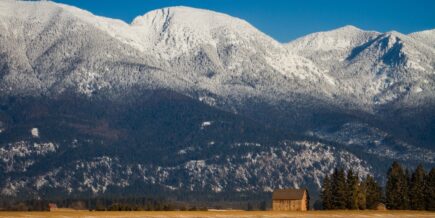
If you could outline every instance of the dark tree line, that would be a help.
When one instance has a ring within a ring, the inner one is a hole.
[[[341,209],[374,209],[381,200],[382,198],[382,189],[374,179],[374,178],[369,175],[362,180],[359,179],[359,175],[351,170],[346,172],[342,169],[335,169],[333,173],[325,178],[323,182],[321,194],[322,206],[324,210]]]
[[[33,200],[19,201],[8,199],[0,199],[0,211],[47,211],[48,209],[48,205],[49,201],[41,200]]]
[[[197,203],[193,202],[184,202],[165,199],[158,199],[143,197],[127,197],[123,198],[115,197],[99,197],[97,198],[70,198],[54,200],[12,200],[7,198],[3,199],[0,198],[0,211],[49,211],[48,204],[53,203],[62,208],[70,208],[80,210],[111,211],[204,211],[208,209],[206,202]],[[252,210],[268,210],[267,202],[263,200],[261,201],[251,200],[246,205],[243,201],[230,203],[226,206],[233,208]],[[221,209],[226,209],[222,206],[216,205],[212,208]]]
[[[0,199],[0,210],[9,211],[48,211],[48,203],[55,203],[58,207],[82,210],[112,211],[160,211],[183,210],[204,210],[206,209],[195,205],[191,205],[183,204],[162,199],[156,199],[140,197],[133,197],[131,198],[103,198],[81,199],[43,200],[12,201],[7,199]]]
[[[375,209],[379,203],[384,203],[388,209],[407,210],[435,210],[435,167],[427,175],[421,163],[412,173],[402,168],[399,163],[394,162],[388,171],[387,176],[387,182],[385,186],[385,193],[379,184],[373,177],[369,175],[362,179],[355,173],[351,170],[346,172],[342,169],[335,169],[331,175],[327,175],[323,182],[321,192],[321,200],[323,209],[327,210],[338,209],[358,209],[362,210],[367,209]]]
[[[429,173],[426,173],[421,163],[412,173],[408,170],[403,168],[398,162],[394,162],[388,171],[385,192],[385,201],[387,208],[391,209],[408,210],[408,209],[415,210],[428,210],[435,211],[435,168],[432,168]]]
[[[262,201],[256,204],[255,202],[249,202],[248,201],[246,210],[251,211],[256,210],[260,210],[264,211],[267,210],[267,205],[266,201]]]
[[[215,193],[193,192],[186,194],[186,192],[166,192],[154,188],[155,192],[147,194],[148,197],[136,196],[128,196],[128,192],[120,192],[115,194],[96,196],[87,196],[65,197],[61,196],[42,199],[13,198],[0,196],[0,211],[48,211],[48,203],[55,203],[58,207],[65,208],[70,208],[82,210],[113,211],[169,211],[173,210],[178,211],[186,211],[205,210],[208,208],[222,209],[229,208],[237,209],[266,210],[271,207],[266,199],[270,199],[272,193],[266,192],[260,192],[256,193],[248,192],[229,192]],[[138,192],[141,190],[138,187]]]

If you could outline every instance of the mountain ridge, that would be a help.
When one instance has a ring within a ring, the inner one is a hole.
[[[243,192],[271,191],[275,187],[308,186],[317,193],[321,179],[335,167],[350,167],[354,163],[360,175],[372,174],[381,179],[389,162],[398,159],[409,167],[421,162],[428,166],[434,166],[435,116],[432,112],[435,107],[435,54],[430,40],[431,31],[406,35],[395,32],[381,33],[346,26],[335,30],[311,34],[288,43],[280,43],[243,20],[220,13],[184,7],[158,9],[137,17],[131,24],[118,20],[101,17],[74,7],[50,2],[10,2],[0,3],[0,51],[0,170],[0,188],[3,195],[21,196],[29,193],[34,196],[60,193],[65,194],[92,192],[98,194],[140,186],[158,186],[166,191]],[[196,175],[208,183],[193,179]]]

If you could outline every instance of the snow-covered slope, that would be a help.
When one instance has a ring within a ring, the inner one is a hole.
[[[183,7],[174,7],[155,10],[137,18],[130,24],[117,20],[95,16],[88,12],[70,6],[48,2],[20,2],[6,1],[2,3],[2,52],[3,79],[0,87],[3,92],[37,93],[55,95],[67,90],[88,95],[99,93],[111,93],[115,90],[137,87],[167,88],[179,91],[212,104],[222,105],[231,102],[242,103],[246,97],[264,99],[273,102],[285,101],[293,104],[297,94],[339,105],[344,101],[356,108],[364,104],[369,113],[377,105],[384,105],[398,101],[410,105],[433,96],[434,51],[430,45],[430,30],[408,36],[395,32],[381,33],[364,31],[352,26],[347,26],[336,30],[312,34],[283,45],[264,34],[245,21],[226,15],[206,10]]]
[[[155,10],[137,18],[130,24],[117,20],[99,17],[75,7],[49,2],[25,2],[1,1],[1,52],[2,80],[0,86],[1,92],[54,95],[68,90],[88,95],[133,87],[158,88],[167,88],[183,92],[191,96],[214,102],[215,98],[240,101],[248,96],[275,101],[294,101],[295,93],[339,104],[346,100],[351,105],[364,105],[368,106],[388,104],[397,101],[411,101],[433,97],[434,49],[430,30],[407,36],[396,32],[383,33],[364,31],[352,26],[347,26],[336,30],[312,34],[283,45],[264,34],[245,21],[226,15],[206,10],[183,7],[174,7]]]
[[[157,85],[164,81],[165,74],[160,73],[161,69],[153,57],[142,53],[111,37],[107,33],[96,28],[70,11],[66,10],[51,2],[24,2],[2,1],[0,5],[2,9],[0,31],[0,48],[1,54],[0,65],[2,69],[0,87],[2,94],[42,95],[55,96],[60,93],[71,92],[82,94],[89,96],[102,90],[113,91],[141,84],[147,86]]]
[[[408,36],[394,31],[383,33],[364,31],[351,26],[347,26],[328,32],[315,33],[288,43],[287,48],[291,51],[308,58],[315,62],[319,68],[326,70],[328,75],[337,80],[339,93],[350,101],[371,107],[400,101],[408,105],[425,104],[421,99],[433,98],[435,93],[433,76],[435,63],[435,52],[432,47],[433,43],[430,39],[430,31],[412,34]]]
[[[265,146],[260,144],[240,143],[229,145],[231,150],[239,155],[228,153],[210,156],[206,159],[188,159],[184,162],[173,165],[159,164],[147,164],[125,160],[111,156],[97,156],[90,159],[76,160],[59,165],[57,164],[48,170],[30,177],[8,177],[0,190],[0,195],[11,196],[22,195],[29,190],[27,194],[36,196],[45,190],[56,190],[71,194],[83,193],[89,190],[96,194],[110,193],[110,188],[122,188],[127,189],[135,184],[154,185],[173,191],[220,192],[270,192],[277,188],[310,186],[315,188],[319,188],[325,175],[330,174],[335,167],[345,166],[348,170],[350,167],[363,176],[369,174],[373,169],[368,164],[351,153],[323,144],[304,141],[296,142],[283,142],[276,146]],[[22,172],[34,165],[41,164],[45,153],[56,152],[55,147],[49,143],[42,144],[41,151],[40,155],[29,156],[34,149],[34,145],[23,142],[18,142],[0,150],[0,168],[8,167],[9,172]],[[16,148],[27,151],[24,156],[10,155]],[[181,156],[189,156],[189,153],[182,153]],[[248,151],[240,154],[241,149]]]
[[[37,93],[52,93],[47,90],[52,89],[59,93],[71,87],[80,93],[91,94],[102,89],[114,89],[126,86],[143,86],[143,81],[152,80],[144,85],[148,88],[157,83],[161,87],[179,90],[193,95],[203,90],[218,96],[230,96],[237,99],[243,98],[234,94],[275,97],[277,92],[284,96],[289,92],[307,92],[307,88],[320,83],[326,88],[333,84],[332,80],[323,74],[310,60],[289,53],[282,45],[259,31],[244,21],[226,15],[204,10],[182,7],[175,7],[152,11],[143,16],[136,18],[131,25],[118,20],[102,18],[73,7],[49,2],[1,2],[5,12],[1,14],[4,34],[1,39],[6,58],[17,57],[18,63],[7,61],[2,65],[8,68],[2,86],[3,91]],[[144,65],[149,67],[148,71],[162,70],[168,73],[144,72]],[[23,71],[28,75],[23,79]],[[62,71],[68,71],[67,77]]]
[[[424,31],[423,31],[412,33],[407,36],[409,36],[420,41],[433,48],[435,48],[435,30],[426,30]]]
[[[374,38],[378,36],[380,33],[372,31],[365,31],[349,25],[330,31],[314,33],[297,39],[286,44],[287,47],[291,50],[295,50],[302,54],[306,56],[309,55],[320,55],[322,56],[319,61],[325,62],[325,64],[332,60],[333,61],[342,61],[346,58],[346,54],[352,51],[352,49],[359,45],[361,45]]]

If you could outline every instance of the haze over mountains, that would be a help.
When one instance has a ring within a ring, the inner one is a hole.
[[[314,33],[285,44],[279,43],[243,20],[216,12],[185,7],[173,7],[156,10],[136,18],[131,24],[98,16],[74,7],[50,2],[27,2],[1,1],[0,6],[0,158],[0,189],[3,196],[55,196],[60,193],[67,195],[117,193],[146,193],[154,190],[188,192],[248,192],[269,191],[279,187],[311,187],[315,192],[324,176],[336,167],[353,168],[361,174],[382,175],[389,162],[396,159],[410,166],[420,162],[432,168],[435,164],[435,64],[434,29],[406,35],[394,31],[385,33],[366,31],[350,26],[326,32]]]

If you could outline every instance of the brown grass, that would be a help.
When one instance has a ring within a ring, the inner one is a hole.
[[[257,211],[171,211],[165,212],[157,211],[151,212],[147,211],[141,212],[99,212],[77,211],[65,212],[0,212],[0,218],[161,218],[165,217],[174,218],[213,218],[211,217],[221,218],[282,218],[286,217],[291,218],[349,218],[368,218],[372,217],[377,218],[411,218],[415,217],[420,218],[435,218],[435,213],[431,212],[405,211],[320,211],[298,212]]]

